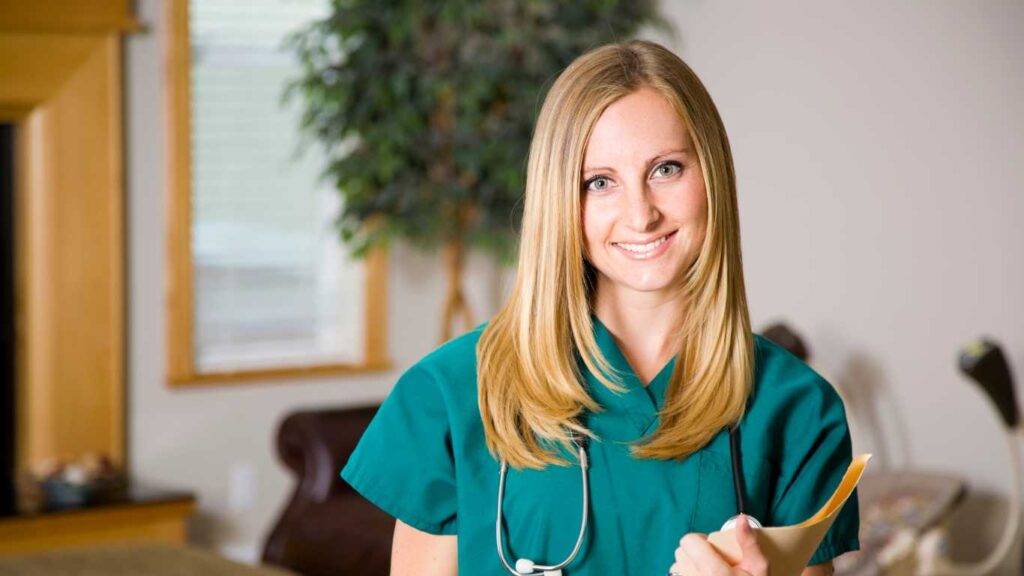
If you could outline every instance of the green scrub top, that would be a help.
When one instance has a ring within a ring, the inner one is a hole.
[[[339,476],[381,510],[420,530],[433,534],[458,535],[458,574],[485,576],[508,574],[496,553],[495,524],[500,463],[486,449],[477,401],[476,344],[487,322],[437,348],[404,372],[377,411]],[[681,536],[689,532],[711,533],[738,512],[732,478],[728,431],[724,429],[699,451],[682,460],[638,460],[629,455],[628,444],[655,430],[674,359],[645,387],[636,376],[607,328],[592,314],[596,341],[611,364],[626,373],[627,394],[613,393],[595,378],[576,355],[591,396],[607,410],[587,416],[587,424],[600,438],[589,443],[590,520],[577,557],[562,570],[568,575],[662,576],[668,572]],[[766,526],[796,525],[814,514],[830,497],[853,458],[843,402],[831,385],[801,360],[769,340],[755,334],[755,383],[739,432],[748,511]],[[578,537],[583,495],[579,468],[573,454],[571,466],[550,465],[545,471],[507,469],[503,508],[505,556],[512,565],[523,556],[539,564],[558,564],[569,555]],[[852,493],[809,562],[809,566],[859,548],[857,492]]]

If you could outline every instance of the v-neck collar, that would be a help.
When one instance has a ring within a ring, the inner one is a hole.
[[[674,355],[645,388],[616,342],[614,336],[595,314],[591,313],[595,339],[601,351],[615,369],[621,373],[624,385],[627,389],[625,393],[614,392],[601,383],[581,362],[581,370],[585,373],[588,386],[592,397],[605,408],[604,412],[588,414],[588,426],[603,439],[618,441],[632,442],[656,428],[658,421],[658,411],[663,404],[666,388],[675,363]]]

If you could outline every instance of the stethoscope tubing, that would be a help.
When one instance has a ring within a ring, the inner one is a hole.
[[[580,466],[583,494],[580,530],[574,547],[566,559],[556,565],[538,565],[522,558],[514,568],[506,559],[502,534],[503,505],[505,482],[507,471],[507,462],[501,458],[495,527],[496,545],[500,560],[508,572],[515,576],[539,576],[550,571],[558,572],[574,560],[581,547],[588,523],[589,489],[588,475],[589,463],[585,448],[586,438],[579,440],[575,432],[571,436],[571,441],[577,448]],[[738,426],[730,430],[730,447],[733,479],[738,513],[746,515],[745,498],[745,490],[738,438],[739,432]],[[748,520],[754,528],[762,526],[755,518],[747,515]],[[737,519],[735,515],[723,525],[723,530]],[[527,571],[520,571],[518,564],[525,561],[529,564],[523,567]]]
[[[512,574],[518,576],[525,574],[536,574],[535,570],[550,571],[559,570],[573,561],[580,550],[588,523],[589,488],[588,473],[589,463],[585,448],[577,439],[574,433],[570,441],[577,447],[577,452],[580,465],[583,492],[580,530],[574,547],[566,559],[555,565],[531,565],[532,570],[528,573],[521,572],[512,566],[505,557],[501,526],[502,512],[502,506],[507,468],[507,462],[503,459],[501,460],[495,529],[496,544],[500,559],[506,569]]]

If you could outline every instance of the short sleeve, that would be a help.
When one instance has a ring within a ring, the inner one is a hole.
[[[340,474],[343,479],[365,498],[387,513],[420,530],[434,534],[457,534],[457,509],[456,482],[448,410],[438,383],[428,369],[416,364],[403,373],[370,422]]]
[[[801,523],[821,508],[835,491],[852,460],[852,444],[842,399],[827,381],[814,373],[812,385],[802,389],[786,407],[784,424],[781,428],[783,439],[778,477],[773,496],[771,513],[773,525],[780,526]],[[857,491],[853,491],[837,515],[821,543],[808,562],[808,566],[828,561],[846,552],[859,549],[859,515]]]

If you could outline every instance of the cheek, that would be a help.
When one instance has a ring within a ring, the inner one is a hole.
[[[702,229],[706,227],[707,217],[707,201],[702,190],[691,203],[687,205],[686,209],[688,218],[698,227]]]
[[[707,225],[707,201],[701,190],[701,194],[694,199],[687,208],[687,217],[691,223],[692,232],[690,241],[694,252],[694,258],[696,258],[696,253],[700,251],[701,247],[706,239]]]
[[[607,234],[609,216],[607,210],[603,210],[599,202],[585,200],[582,205],[582,214],[584,241],[588,246],[593,245],[600,245]]]
[[[707,220],[707,199],[702,180],[690,182],[671,196],[672,200],[669,208],[677,221],[688,224],[695,228],[704,228]]]

